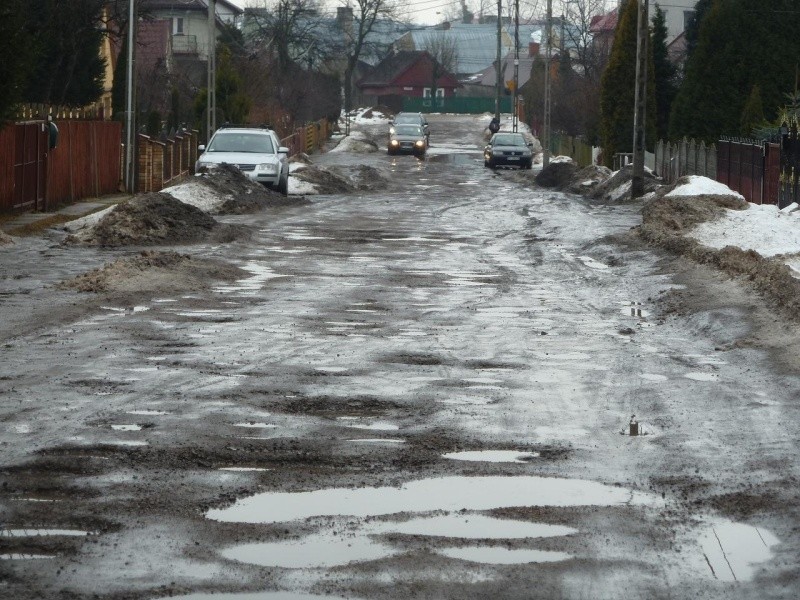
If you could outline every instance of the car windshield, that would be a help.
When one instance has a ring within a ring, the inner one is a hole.
[[[417,115],[409,114],[406,115],[400,114],[396,116],[395,121],[396,124],[407,123],[413,123],[417,124],[421,123],[421,117]]]
[[[231,152],[254,153],[274,153],[275,149],[270,135],[232,132],[220,132],[215,135],[206,151],[213,152]]]
[[[502,146],[525,146],[526,143],[523,137],[518,135],[500,135],[495,137],[494,144]]]
[[[397,135],[416,136],[421,136],[421,128],[417,125],[400,125],[395,128],[395,132]]]

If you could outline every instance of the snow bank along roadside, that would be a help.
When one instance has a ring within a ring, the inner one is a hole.
[[[785,254],[800,252],[799,218],[781,212],[774,206],[758,206],[747,203],[742,196],[723,185],[707,178],[693,176],[680,178],[673,186],[661,188],[642,208],[643,222],[635,231],[640,238],[647,242],[698,263],[710,266],[746,283],[766,298],[785,318],[800,322],[800,279],[794,277],[791,263],[798,261],[796,256],[790,257],[788,265],[781,257]]]

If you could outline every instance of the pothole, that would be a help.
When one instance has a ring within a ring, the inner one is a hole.
[[[437,549],[436,553],[455,559],[476,563],[485,564],[508,565],[533,563],[558,562],[571,559],[572,555],[562,552],[547,551],[532,549],[508,549],[500,547],[466,547],[464,548],[449,548]]]
[[[525,463],[534,458],[538,458],[541,455],[537,452],[502,450],[485,450],[483,451],[465,451],[442,454],[443,458],[454,460],[474,462],[511,463]]]

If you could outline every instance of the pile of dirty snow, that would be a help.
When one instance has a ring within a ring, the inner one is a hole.
[[[81,227],[71,227],[74,231],[63,241],[68,244],[110,247],[135,245],[178,244],[199,242],[211,239],[220,240],[235,238],[235,227],[222,225],[205,212],[198,208],[180,201],[166,193],[150,193],[138,196],[103,211],[99,216],[93,214],[91,220],[84,220]]]
[[[360,154],[377,152],[379,150],[377,144],[367,136],[364,132],[358,131],[353,131],[350,135],[342,138],[338,145],[331,149],[330,152],[339,152],[360,153]]]
[[[688,196],[711,196],[715,195],[724,196],[734,196],[743,200],[745,198],[740,194],[732,190],[724,184],[706,177],[690,175],[679,178],[672,190],[666,194],[667,197]]]
[[[236,267],[212,260],[193,258],[188,255],[171,252],[144,251],[134,257],[124,258],[59,284],[58,288],[93,293],[166,293],[174,291],[195,291],[205,289],[213,282],[224,281],[228,282],[247,277],[247,273]]]
[[[0,232],[0,246],[3,246],[10,245],[14,244],[14,241],[12,237],[1,231]]]
[[[292,176],[290,179],[290,185],[298,186],[308,186],[302,188],[306,194],[340,194],[351,193],[356,190],[356,186],[345,176],[331,170],[314,165],[305,165],[299,164],[293,165]]]

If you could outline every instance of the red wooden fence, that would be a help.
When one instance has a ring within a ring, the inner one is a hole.
[[[121,124],[116,122],[63,120],[55,122],[60,132],[56,149],[48,150],[48,133],[44,121],[14,124],[0,130],[0,211],[6,212],[24,210],[51,210],[62,204],[119,191],[120,174]]]

